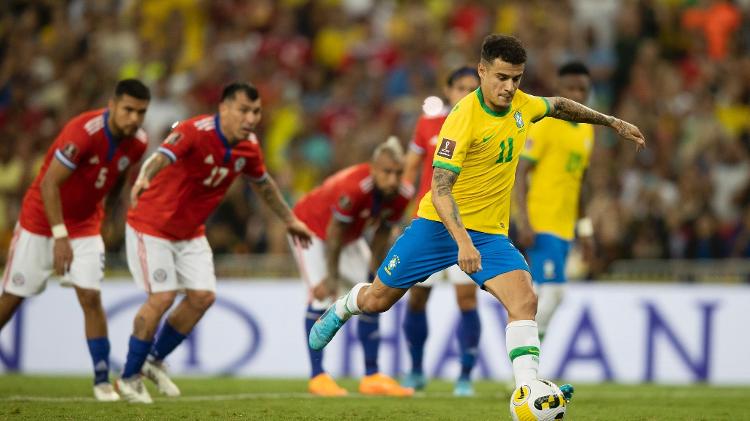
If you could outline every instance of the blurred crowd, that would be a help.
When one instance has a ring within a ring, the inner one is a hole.
[[[750,0],[530,0],[520,1],[474,0],[307,0],[101,0],[4,0],[0,8],[0,254],[5,254],[23,194],[38,170],[44,152],[65,121],[84,110],[105,106],[117,79],[136,76],[151,87],[153,97],[144,123],[153,148],[176,121],[196,114],[214,112],[223,84],[236,79],[253,81],[261,92],[265,115],[259,130],[269,168],[292,203],[336,169],[368,159],[374,145],[393,133],[408,143],[425,97],[439,93],[448,73],[458,66],[477,63],[482,37],[492,32],[515,34],[526,46],[530,56],[521,89],[540,95],[553,94],[556,67],[569,59],[582,59],[593,70],[594,92],[588,105],[638,124],[650,142],[647,150],[637,153],[607,130],[598,130],[596,146],[587,180],[588,213],[594,220],[598,253],[590,272],[600,274],[617,258],[750,258]],[[241,182],[236,184],[209,224],[208,237],[216,253],[287,253],[283,229]],[[124,205],[113,198],[104,232],[109,252],[122,250]]]

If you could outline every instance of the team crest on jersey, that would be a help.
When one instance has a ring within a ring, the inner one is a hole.
[[[456,141],[445,138],[443,138],[437,153],[438,156],[449,159],[452,159],[456,145]]]
[[[123,171],[129,166],[130,162],[129,158],[126,156],[124,156],[119,159],[118,164],[118,171],[122,172]]]
[[[164,141],[164,143],[170,145],[174,145],[178,143],[182,137],[182,134],[178,132],[171,132]]]
[[[244,167],[246,164],[246,159],[243,157],[239,157],[235,162],[235,166],[234,164],[235,170],[236,172],[240,172]]]
[[[78,151],[77,147],[75,144],[69,143],[62,148],[62,154],[67,158],[71,160],[74,160],[77,155]]]
[[[516,111],[514,114],[514,118],[516,122],[516,126],[521,129],[524,125],[524,123],[521,112],[520,111]]]
[[[392,275],[392,272],[400,262],[400,260],[398,256],[394,255],[388,263],[384,270],[388,275]]]

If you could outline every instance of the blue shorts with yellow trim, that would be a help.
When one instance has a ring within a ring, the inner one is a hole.
[[[567,281],[566,274],[566,262],[571,242],[551,234],[541,233],[536,233],[534,245],[527,249],[526,253],[530,263],[532,277],[535,283],[563,283]]]
[[[378,271],[378,277],[386,285],[393,288],[409,288],[416,283],[423,281],[433,274],[457,263],[458,250],[457,245],[442,223],[422,218],[416,218],[393,245]],[[482,270],[469,276],[481,287],[487,281],[501,274],[516,270],[530,271],[525,259],[505,235],[486,233],[468,230],[474,245],[480,253]]]

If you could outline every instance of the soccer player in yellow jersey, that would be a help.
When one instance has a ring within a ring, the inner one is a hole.
[[[536,318],[540,339],[543,338],[553,314],[561,301],[566,280],[565,265],[571,241],[574,237],[579,212],[584,209],[579,204],[582,197],[581,185],[589,160],[594,141],[594,126],[554,119],[544,119],[531,126],[524,150],[518,165],[516,188],[518,244],[525,249],[538,297],[538,306]],[[585,65],[579,62],[572,62],[559,67],[556,93],[560,96],[579,102],[585,102],[589,95],[591,82],[589,72]],[[578,236],[587,251],[591,251],[592,222],[587,218],[581,218],[578,222]]]
[[[325,312],[309,332],[309,346],[321,350],[351,316],[365,312],[384,312],[400,299],[412,285],[455,263],[482,288],[497,298],[507,309],[506,345],[513,368],[516,386],[536,381],[539,364],[539,336],[536,322],[537,298],[526,261],[507,237],[511,194],[517,165],[530,125],[546,116],[581,123],[592,123],[612,127],[617,133],[641,147],[646,143],[637,127],[614,117],[602,114],[564,97],[538,98],[518,90],[526,60],[526,51],[516,37],[490,34],[483,42],[478,70],[481,87],[455,104],[441,129],[433,163],[432,190],[421,200],[418,216],[391,248],[372,283],[359,283]],[[561,388],[568,401],[572,394],[572,386],[564,384]]]

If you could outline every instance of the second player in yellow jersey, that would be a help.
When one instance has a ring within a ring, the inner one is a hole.
[[[562,299],[566,277],[566,262],[571,241],[574,237],[576,224],[580,211],[581,185],[589,162],[594,141],[593,126],[554,119],[544,119],[532,127],[518,170],[516,192],[517,213],[515,217],[518,235],[517,242],[525,250],[539,299],[536,320],[539,328],[540,338],[544,336],[552,316]],[[588,69],[582,63],[572,62],[562,66],[558,71],[557,94],[583,103],[588,98],[591,84]],[[591,256],[593,243],[590,238],[593,230],[590,220],[584,218],[578,224],[585,255]]]

